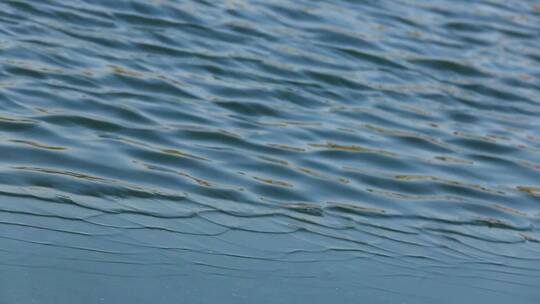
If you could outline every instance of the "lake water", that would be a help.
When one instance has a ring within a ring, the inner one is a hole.
[[[156,0],[0,0],[0,303],[156,303],[540,303],[540,5],[537,1],[379,0],[210,0],[188,1]]]

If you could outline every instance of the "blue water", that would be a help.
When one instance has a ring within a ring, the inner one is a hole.
[[[142,303],[540,303],[540,3],[530,0],[437,1],[403,0],[229,0],[215,1],[131,0],[0,0],[0,304]]]

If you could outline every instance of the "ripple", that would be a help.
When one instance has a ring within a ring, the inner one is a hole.
[[[285,303],[308,298],[317,303],[357,302],[360,297],[369,302],[449,303],[448,299],[492,303],[534,303],[539,298],[540,216],[538,201],[540,190],[539,73],[534,69],[540,60],[537,6],[525,1],[476,1],[465,5],[458,1],[316,1],[298,0],[158,1],[50,0],[38,2],[8,0],[0,2],[0,262],[0,270],[11,280],[0,283],[0,302],[80,302],[188,302]]]

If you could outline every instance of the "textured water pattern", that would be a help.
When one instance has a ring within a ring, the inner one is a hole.
[[[228,0],[218,1],[0,0],[0,303],[540,303],[540,4],[536,1],[485,1]]]

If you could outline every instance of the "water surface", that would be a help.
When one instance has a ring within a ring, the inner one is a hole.
[[[0,303],[492,303],[539,303],[540,293],[540,5],[535,1],[473,1],[237,0],[217,1],[1,0],[0,11]]]

